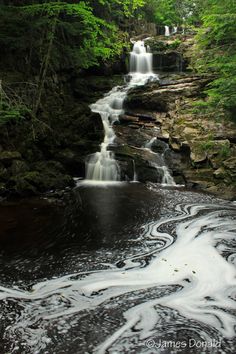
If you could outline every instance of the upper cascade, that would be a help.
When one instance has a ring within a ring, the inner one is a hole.
[[[148,52],[147,51],[144,41],[138,41],[134,44],[132,52],[130,54],[130,73],[131,75],[135,73],[142,74],[153,74],[152,69],[152,53]]]
[[[169,26],[165,26],[165,36],[168,36],[166,37],[170,36],[170,30]]]

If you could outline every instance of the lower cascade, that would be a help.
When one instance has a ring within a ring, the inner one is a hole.
[[[128,76],[130,79],[128,83],[124,86],[118,86],[114,88],[104,97],[91,105],[92,112],[99,113],[102,120],[104,131],[104,139],[101,145],[100,151],[89,156],[86,166],[86,180],[107,181],[119,181],[120,177],[119,166],[115,159],[113,152],[108,149],[113,144],[116,137],[112,127],[113,123],[119,119],[119,115],[123,114],[123,103],[129,90],[130,89],[136,86],[143,85],[151,79],[157,79],[157,75],[154,74],[152,70],[152,54],[147,51],[144,41],[138,41],[134,43],[132,52],[130,54],[130,72]]]

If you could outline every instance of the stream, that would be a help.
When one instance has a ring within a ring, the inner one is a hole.
[[[165,163],[164,154],[159,154],[154,166],[162,175],[161,183],[139,183],[134,164],[134,176],[132,181],[120,181],[119,165],[111,148],[115,143],[115,135],[112,125],[123,111],[123,103],[128,90],[158,77],[152,71],[152,55],[146,50],[143,41],[135,42],[131,57],[131,67],[128,81],[124,86],[116,87],[105,96],[91,106],[92,111],[100,114],[105,132],[100,151],[88,157],[85,181],[77,181],[76,188],[66,192],[61,199],[46,197],[4,201],[0,206],[0,264],[1,268],[0,297],[1,334],[0,353],[65,354],[109,354],[197,353],[235,353],[236,297],[236,202],[221,199],[176,185],[171,173]],[[144,149],[151,149],[154,139],[145,143]]]
[[[1,207],[1,280],[0,295],[1,317],[1,353],[171,353],[235,353],[235,320],[236,204],[198,193],[175,187],[164,187],[155,184],[125,183],[111,183],[98,186],[81,185],[66,195],[63,201],[56,203],[46,199],[34,199],[6,202]]]

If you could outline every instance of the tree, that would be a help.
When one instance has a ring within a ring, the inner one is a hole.
[[[226,109],[233,117],[236,113],[236,28],[236,4],[234,0],[228,0],[226,3],[218,0],[208,0],[203,10],[202,18],[203,24],[196,38],[197,42],[196,59],[195,66],[199,72],[207,72],[213,74],[215,78],[208,88],[207,92],[209,99],[208,104],[209,104],[216,109]]]
[[[199,21],[199,16],[200,2],[203,0],[198,0],[194,1],[190,0],[150,0],[145,2],[144,8],[144,12],[146,19],[150,21],[155,22],[159,25],[182,25],[184,21],[191,24]]]

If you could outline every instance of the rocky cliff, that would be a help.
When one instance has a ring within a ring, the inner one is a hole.
[[[166,160],[174,175],[177,182],[181,183],[181,179],[188,186],[214,193],[230,199],[236,197],[236,125],[220,116],[201,114],[194,112],[194,102],[203,96],[204,87],[210,82],[211,78],[187,73],[180,74],[159,74],[160,80],[154,83],[150,83],[144,87],[136,88],[130,91],[125,103],[126,115],[121,121],[122,125],[126,125],[132,135],[132,146],[140,147],[139,141],[134,138],[139,136],[140,132],[149,132],[149,138],[156,137],[158,141],[167,142],[171,150]],[[117,128],[118,135],[125,135],[121,127]]]

